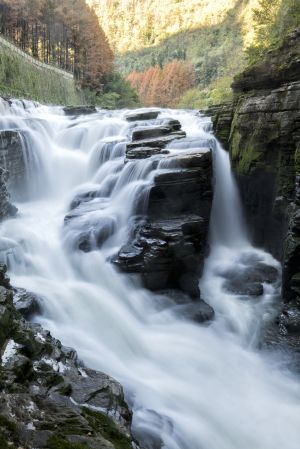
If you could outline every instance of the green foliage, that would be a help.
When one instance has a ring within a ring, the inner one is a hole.
[[[253,43],[247,50],[248,61],[253,64],[262,57],[267,49],[278,47],[282,42],[288,33],[298,26],[300,25],[300,4],[299,0],[259,0],[259,6],[254,11],[254,19],[255,37]]]
[[[222,22],[215,25],[203,26],[197,29],[182,32],[167,39],[157,46],[130,53],[117,57],[117,64],[120,70],[124,74],[131,72],[142,72],[154,66],[164,67],[171,61],[175,59],[192,63],[195,69],[197,88],[193,88],[186,92],[179,103],[179,107],[198,108],[228,100],[231,96],[230,85],[235,74],[246,66],[246,60],[243,48],[244,44],[240,16],[245,5],[238,1],[236,6],[227,12]]]
[[[230,86],[232,81],[231,76],[224,77],[217,79],[215,82],[203,89],[196,88],[188,91],[181,99],[177,106],[178,108],[189,109],[200,109],[205,108],[212,105],[226,102],[232,100],[232,91]]]
[[[8,419],[6,416],[2,415],[0,415],[0,427],[5,428],[3,429],[7,430],[12,433],[16,431],[16,424]]]
[[[0,449],[9,449],[12,447],[10,446],[9,446],[6,439],[4,435],[0,432]]]
[[[64,78],[59,74],[46,69],[42,69],[35,66],[21,56],[12,52],[5,48],[0,48],[0,94],[9,96],[26,98],[46,103],[59,104],[80,104],[80,97],[76,88],[73,80]]]
[[[127,108],[135,108],[141,106],[138,96],[136,92],[131,86],[131,84],[122,77],[119,73],[115,72],[109,79],[105,85],[101,94],[95,92],[87,89],[83,91],[84,103],[89,104],[96,105],[108,110]]]
[[[130,83],[123,78],[120,74],[115,72],[104,87],[103,93],[102,100],[108,103],[110,102],[110,106],[111,107],[107,106],[108,109],[129,108],[134,108],[140,106],[140,102],[137,95],[136,91],[132,88]]]
[[[89,449],[89,446],[82,444],[70,442],[60,436],[56,435],[51,437],[50,437],[47,444],[49,449]]]

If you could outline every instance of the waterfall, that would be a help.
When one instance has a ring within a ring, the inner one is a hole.
[[[154,175],[160,170],[169,170],[164,164],[154,164],[152,158],[124,164],[125,143],[130,139],[134,124],[124,121],[124,111],[108,113],[103,110],[89,116],[74,118],[64,116],[61,109],[14,102],[11,108],[1,108],[0,129],[15,128],[35,135],[30,142],[32,151],[39,156],[47,181],[39,195],[19,204],[19,217],[2,222],[0,229],[0,259],[8,264],[12,285],[28,289],[43,299],[43,315],[36,319],[65,344],[74,347],[87,365],[105,372],[116,378],[124,386],[127,400],[133,408],[133,425],[135,434],[144,436],[144,449],[164,448],[171,449],[299,449],[300,394],[299,383],[293,374],[283,369],[279,355],[258,351],[256,346],[261,328],[271,315],[278,293],[278,284],[270,285],[261,298],[239,298],[224,289],[224,273],[242,271],[258,262],[279,268],[279,264],[268,254],[251,246],[243,220],[237,189],[231,173],[229,158],[212,134],[210,121],[192,112],[162,110],[159,118],[169,117],[179,119],[189,138],[170,145],[170,150],[176,152],[211,146],[214,153],[214,200],[211,220],[210,241],[211,249],[200,284],[203,298],[216,310],[216,318],[210,326],[201,326],[175,314],[165,306],[160,297],[143,289],[126,276],[117,272],[108,260],[129,236],[132,215],[144,207]],[[35,186],[34,172],[30,171],[29,187]],[[84,250],[87,232],[89,239],[89,252]]]

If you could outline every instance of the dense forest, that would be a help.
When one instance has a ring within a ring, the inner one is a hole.
[[[100,91],[113,70],[113,54],[105,35],[93,10],[87,6],[85,0],[0,0],[0,29],[2,34],[11,40],[23,50],[42,61],[56,65],[66,70],[73,72],[82,87]]]
[[[138,89],[141,101],[145,102],[146,80],[151,78],[149,68],[154,74],[163,69],[175,60],[194,68],[193,82],[182,91],[181,99],[176,105],[182,107],[202,107],[231,99],[232,95],[231,86],[234,76],[256,60],[270,47],[278,45],[285,35],[299,23],[300,11],[300,2],[296,0],[217,0],[213,2],[206,0],[168,0],[162,4],[158,1],[126,0],[89,0],[89,4],[93,5],[112,48],[117,52],[117,67]],[[174,104],[173,93],[170,89],[169,99],[154,104],[160,105]],[[150,105],[149,98],[158,98],[148,93],[145,104]],[[155,83],[151,81],[148,87],[151,92]]]

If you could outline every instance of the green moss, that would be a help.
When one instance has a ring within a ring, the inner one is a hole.
[[[67,396],[71,396],[72,392],[72,388],[71,384],[65,384],[58,389],[58,390],[61,395]]]
[[[89,446],[82,444],[70,442],[65,439],[61,436],[57,435],[53,435],[55,436],[50,437],[47,443],[48,445],[48,449],[89,449]]]
[[[10,432],[14,433],[16,430],[16,424],[12,421],[9,420],[6,416],[2,415],[0,415],[0,427],[3,428],[4,428]]]
[[[9,446],[6,439],[4,435],[0,432],[0,449],[11,449],[11,446]]]
[[[0,94],[15,97],[27,98],[45,103],[60,104],[72,104],[76,105],[81,103],[80,93],[77,91],[74,80],[65,78],[59,74],[50,70],[40,68],[33,65],[21,55],[12,53],[12,51],[0,46]]]
[[[53,374],[47,375],[45,382],[45,386],[49,388],[52,387],[56,386],[64,382],[64,377],[58,374],[54,373]]]
[[[89,424],[96,434],[98,431],[103,437],[109,441],[114,445],[115,449],[132,449],[131,441],[127,436],[120,432],[115,423],[106,415],[102,413],[91,410],[87,408],[82,408],[82,415],[88,420]]]

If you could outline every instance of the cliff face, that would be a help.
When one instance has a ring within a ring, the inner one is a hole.
[[[241,195],[248,221],[252,231],[254,243],[271,251],[283,264],[283,297],[286,304],[284,311],[285,319],[279,318],[279,328],[283,335],[300,334],[300,313],[295,318],[295,310],[299,310],[300,298],[299,282],[300,274],[300,228],[298,224],[299,208],[300,139],[300,138],[300,27],[290,34],[280,48],[269,52],[263,61],[247,70],[234,80],[233,87],[237,97],[232,105],[224,105],[210,110],[217,135],[230,152],[233,166],[240,188]],[[293,320],[293,326],[288,325]]]

